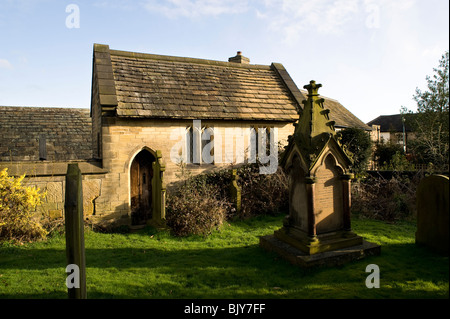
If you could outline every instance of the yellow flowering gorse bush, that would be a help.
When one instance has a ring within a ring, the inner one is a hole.
[[[17,240],[19,241],[37,239],[42,239],[46,237],[47,232],[42,226],[39,221],[34,218],[33,213],[44,197],[46,193],[40,193],[40,188],[21,185],[25,175],[16,178],[8,175],[6,167],[0,173],[0,241],[5,240]]]

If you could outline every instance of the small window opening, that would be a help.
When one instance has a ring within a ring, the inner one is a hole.
[[[46,160],[47,158],[46,140],[46,137],[44,136],[40,136],[39,141],[39,159],[42,160]]]

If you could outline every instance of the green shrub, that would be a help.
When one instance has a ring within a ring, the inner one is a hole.
[[[414,170],[414,165],[408,161],[405,155],[401,152],[396,152],[392,157],[389,163],[384,163],[384,165],[379,168],[380,170],[393,171],[410,171]]]
[[[419,172],[415,176],[411,177],[404,176],[400,174],[393,174],[392,178],[388,179],[381,176],[370,176],[365,179],[353,184],[352,195],[352,210],[368,218],[394,222],[398,220],[409,219],[415,216],[416,212],[415,202],[416,194],[416,190],[421,177]]]
[[[36,208],[40,203],[45,194],[40,193],[38,188],[23,186],[22,183],[25,175],[15,178],[8,175],[7,169],[3,169],[0,173],[0,241],[7,240],[28,241],[36,239],[45,239],[47,232],[33,214]]]
[[[191,234],[206,235],[219,226],[227,219],[243,219],[264,214],[275,214],[281,211],[286,211],[288,207],[288,176],[279,168],[275,174],[259,174],[259,164],[243,165],[237,169],[238,179],[238,184],[241,188],[241,211],[237,213],[231,201],[230,188],[232,177],[231,169],[223,169],[192,176],[184,164],[180,162],[177,177],[182,180],[177,190],[167,194],[166,207],[166,222],[174,234],[184,236]]]
[[[239,178],[238,183],[241,188],[241,214],[236,217],[243,219],[263,214],[275,214],[288,209],[289,196],[288,187],[288,177],[279,166],[277,173],[271,174],[259,174],[259,165],[247,165],[242,167],[237,171]]]
[[[179,189],[176,193],[167,195],[166,206],[166,221],[167,225],[171,230],[173,234],[177,236],[200,235],[208,235],[214,230],[219,228],[223,223],[226,218],[226,214],[230,204],[220,198],[218,188],[210,185],[205,184],[200,188],[198,185],[189,183]]]
[[[288,177],[279,166],[277,173],[271,174],[259,174],[259,164],[247,164],[237,168],[238,184],[241,189],[241,211],[239,214],[232,208],[230,195],[229,191],[232,178],[231,169],[223,169],[195,176],[188,179],[186,183],[197,189],[201,189],[206,185],[212,186],[216,188],[218,198],[225,202],[230,203],[227,215],[230,218],[244,219],[258,215],[271,214],[275,214],[288,208]]]
[[[382,168],[382,167],[386,168],[391,165],[394,158],[395,157],[399,158],[400,154],[404,155],[403,149],[401,145],[395,144],[390,141],[387,143],[381,143],[379,142],[375,144],[375,148],[373,156],[374,156],[374,161],[378,167]]]
[[[230,203],[231,199],[229,189],[232,179],[232,173],[230,169],[221,169],[219,170],[215,170],[211,172],[199,174],[190,178],[186,181],[191,187],[198,189],[202,189],[207,185],[215,188],[216,196],[222,200]]]
[[[367,169],[369,160],[371,156],[372,150],[372,142],[368,133],[362,129],[356,128],[346,128],[338,132],[338,137],[340,141],[347,151],[351,153],[353,161],[353,172],[358,176],[364,176]]]

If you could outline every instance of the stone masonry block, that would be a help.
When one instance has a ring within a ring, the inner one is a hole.
[[[101,187],[101,182],[100,178],[95,180],[84,180],[83,183],[83,205],[84,215],[87,216],[92,215],[94,212],[94,201],[98,196],[99,198]]]
[[[46,184],[47,195],[46,199],[48,203],[58,203],[63,202],[63,191],[62,182],[50,182]]]
[[[58,219],[63,217],[63,210],[59,209],[55,210],[48,210],[49,218],[52,220]]]

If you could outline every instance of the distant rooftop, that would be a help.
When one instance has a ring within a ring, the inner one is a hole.
[[[392,115],[382,115],[371,121],[366,124],[370,126],[373,125],[379,125],[380,127],[380,131],[383,132],[402,132],[403,130],[403,123],[402,118],[405,116],[402,114],[396,114]],[[411,131],[411,128],[408,122],[409,121],[405,121],[405,131]]]
[[[0,106],[0,127],[1,131],[0,142],[0,161],[40,161],[40,156],[39,152],[40,146],[40,140],[45,142],[46,160],[51,161],[84,160],[92,159],[91,119],[89,113],[89,109],[65,108],[33,107],[18,107]]]

